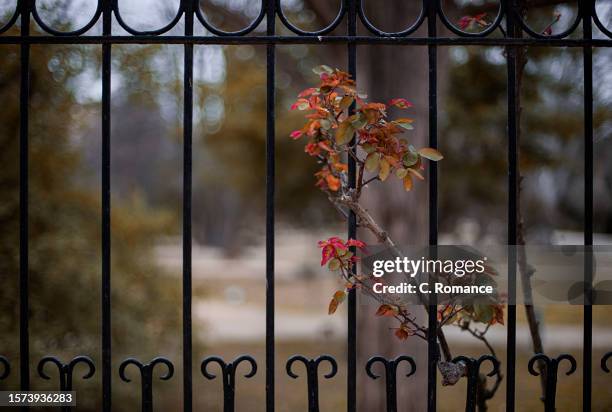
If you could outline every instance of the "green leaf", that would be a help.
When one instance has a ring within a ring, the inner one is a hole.
[[[365,166],[366,170],[369,172],[376,172],[379,166],[380,158],[379,154],[377,153],[371,153],[366,157]]]
[[[488,305],[474,305],[474,311],[473,320],[486,324],[490,323],[494,315],[494,310],[492,306]]]
[[[413,125],[412,127],[413,119],[403,118],[402,119],[398,119],[392,122],[393,123],[400,127],[401,127],[407,130],[412,130],[414,129]]]
[[[418,161],[418,154],[412,151],[408,151],[403,157],[402,161],[404,165],[404,166],[409,167],[414,166]]]
[[[335,271],[339,270],[341,266],[341,262],[339,259],[335,258],[329,262],[328,267],[331,271]]]
[[[385,181],[388,177],[390,173],[391,168],[389,162],[385,159],[384,158],[380,160],[380,164],[379,177],[381,181]]]
[[[443,159],[443,155],[437,150],[433,148],[423,148],[418,151],[418,152],[421,156],[433,161],[438,161],[442,159]]]
[[[313,72],[318,75],[322,74],[323,73],[331,74],[333,73],[333,69],[330,67],[326,65],[321,65],[313,68]]]
[[[364,144],[363,143],[362,148],[365,152],[369,154],[374,152],[376,149],[376,147],[374,145],[370,144]]]
[[[402,179],[406,176],[408,172],[407,169],[401,168],[397,168],[395,172],[396,176],[400,179]]]
[[[342,145],[348,143],[352,138],[354,133],[354,129],[350,122],[349,123],[348,119],[340,123],[336,131],[335,138],[337,144]]]
[[[347,249],[345,249],[337,248],[337,253],[339,257],[343,257],[348,253],[350,253],[351,252]]]
[[[366,126],[367,124],[367,119],[360,111],[360,113],[353,115],[348,118],[352,125],[355,129],[360,129]]]
[[[340,100],[339,107],[343,110],[344,110],[348,108],[353,103],[354,99],[352,96],[346,95]]]

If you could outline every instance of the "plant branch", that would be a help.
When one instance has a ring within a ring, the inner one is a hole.
[[[361,226],[366,228],[375,236],[379,243],[383,244],[390,249],[391,249],[396,256],[403,256],[402,252],[397,247],[386,231],[381,228],[367,210],[361,206],[358,202],[348,195],[335,196],[329,196],[329,200],[335,204],[347,207],[354,212]],[[438,337],[439,344],[445,359],[449,363],[452,359],[452,354],[444,333],[441,327],[438,327],[436,332]],[[424,304],[426,308],[428,307]]]
[[[486,401],[492,398],[498,390],[503,379],[503,376],[500,370],[498,369],[495,375],[495,381],[493,385],[489,390],[486,386],[486,377],[482,375],[478,383],[478,406],[480,411],[487,411]],[[470,328],[470,322],[466,322],[461,325],[461,329],[469,332],[473,336],[485,345],[493,357],[498,358],[495,350],[486,337],[486,333],[491,325],[487,325],[483,331]]]

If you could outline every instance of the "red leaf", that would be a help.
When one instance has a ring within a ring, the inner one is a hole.
[[[302,98],[311,95],[316,92],[316,88],[309,88],[304,90],[297,96],[300,98]]]
[[[291,106],[291,110],[297,110],[295,109],[304,110],[310,108],[310,104],[307,99],[301,98],[300,98]]]
[[[366,246],[367,245],[363,242],[355,239],[349,239],[347,243],[347,246],[354,246],[360,249],[364,249]]]
[[[472,21],[472,17],[470,16],[464,16],[459,20],[458,25],[460,29],[464,30],[469,26]]]
[[[389,103],[390,106],[394,106],[399,108],[404,109],[411,107],[412,107],[412,103],[411,103],[407,100],[403,98],[394,98],[396,99],[392,99]]]
[[[322,252],[321,266],[324,266],[329,260],[333,258],[336,254],[335,248],[331,245],[325,245],[327,246],[323,247]]]

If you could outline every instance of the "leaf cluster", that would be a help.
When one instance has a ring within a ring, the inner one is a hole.
[[[389,119],[388,108],[409,109],[413,105],[404,98],[391,99],[388,104],[366,101],[366,96],[357,92],[355,82],[348,73],[324,65],[313,69],[320,79],[318,86],[302,91],[290,109],[294,110],[307,111],[306,122],[302,128],[291,133],[292,139],[308,138],[304,151],[319,160],[321,168],[316,174],[316,184],[320,189],[331,192],[339,192],[343,187],[343,182],[348,182],[348,165],[344,162],[350,155],[359,166],[357,193],[368,183],[373,180],[385,181],[392,174],[403,181],[404,188],[408,191],[413,188],[413,178],[424,180],[422,172],[424,170],[423,159],[438,161],[444,157],[434,148],[423,148],[419,150],[412,146],[404,136],[404,132],[412,130],[413,119],[405,117],[394,119]],[[375,175],[371,180],[364,180],[364,170]]]

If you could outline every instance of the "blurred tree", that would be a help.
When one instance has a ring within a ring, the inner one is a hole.
[[[248,221],[262,216],[265,203],[264,191],[265,187],[266,104],[265,60],[261,53],[254,53],[246,62],[241,57],[251,45],[225,48],[226,71],[224,83],[217,85],[202,85],[199,91],[199,104],[206,111],[198,128],[202,136],[200,149],[204,160],[197,173],[202,185],[195,200],[203,213],[198,213],[199,219],[206,219],[198,226],[201,231],[200,238],[206,242],[224,245],[236,241],[236,228],[226,224],[228,218],[234,219],[243,228]],[[317,166],[294,155],[296,147],[287,137],[292,129],[299,124],[295,115],[287,111],[287,102],[295,96],[288,97],[285,90],[277,89],[278,106],[277,110],[276,147],[277,170],[283,170],[276,175],[279,191],[277,206],[279,213],[298,224],[320,221],[325,218],[326,213],[321,210],[323,196],[314,194],[313,175]],[[217,116],[210,112],[215,110],[216,105],[220,105]]]
[[[458,220],[467,217],[479,223],[481,236],[492,235],[502,243],[505,235],[507,153],[505,149],[507,118],[506,108],[507,98],[506,60],[502,48],[480,48],[456,47],[451,50],[449,80],[444,102],[442,150],[448,155],[441,166],[440,192],[441,196],[441,226],[444,231],[453,232]],[[527,63],[522,75],[521,102],[521,172],[524,177],[522,197],[526,230],[531,237],[549,243],[552,229],[582,230],[583,206],[581,193],[583,189],[583,149],[582,52],[574,49],[530,48],[526,51]],[[609,182],[612,171],[608,160],[612,152],[612,147],[603,140],[609,132],[611,113],[609,91],[597,87],[601,74],[597,68],[609,65],[612,56],[605,50],[595,50],[594,134],[596,138],[595,179],[596,198],[612,198]],[[571,21],[576,12],[574,8],[566,5],[529,11],[529,22],[535,27],[545,27],[558,12]],[[609,223],[612,210],[607,202],[597,202],[596,213],[600,230],[610,233]],[[564,30],[563,26],[552,25],[553,33]]]
[[[92,171],[82,162],[78,144],[73,138],[96,105],[80,105],[75,95],[80,83],[76,80],[96,59],[100,47],[62,46],[33,46],[31,53],[31,76],[29,140],[30,177],[29,238],[30,316],[31,356],[33,368],[43,354],[55,354],[64,359],[81,354],[91,355],[99,366],[100,338],[99,301],[100,279],[100,233],[101,209],[99,191],[84,176]],[[113,204],[112,223],[113,346],[115,357],[136,351],[144,357],[164,353],[164,348],[177,347],[174,330],[180,317],[179,282],[171,277],[163,277],[152,256],[155,239],[167,230],[168,214],[150,209],[141,199],[115,199]],[[19,47],[1,46],[0,59],[3,63],[0,73],[0,101],[5,102],[0,117],[0,164],[0,277],[4,284],[0,291],[0,309],[1,351],[11,359],[16,368],[19,355],[18,275],[19,271],[19,88],[20,80]],[[83,410],[96,410],[95,403],[99,392],[90,384],[88,395],[84,397]],[[11,385],[18,379],[18,368],[3,385]],[[165,309],[152,315],[151,302]],[[41,381],[33,377],[36,386]]]

